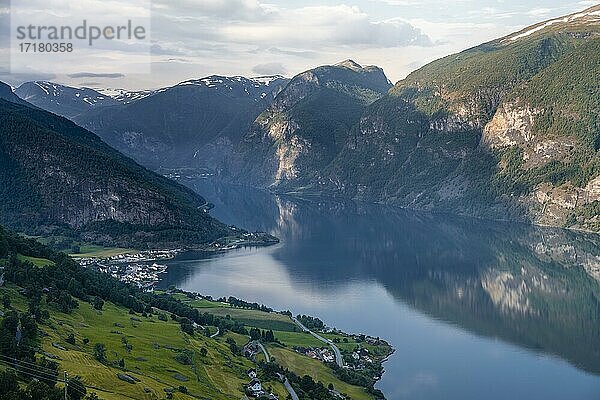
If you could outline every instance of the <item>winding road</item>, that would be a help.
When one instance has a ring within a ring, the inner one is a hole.
[[[258,347],[260,347],[262,351],[265,356],[265,359],[268,364],[270,361],[270,357],[265,347],[261,343],[257,341],[256,344],[257,342]]]
[[[286,376],[284,383],[284,385],[286,389],[290,395],[292,399],[293,400],[299,400],[299,398],[291,385],[289,381]]]
[[[294,323],[300,327],[303,331],[308,333],[317,339],[331,346],[334,352],[335,356],[336,364],[340,367],[344,368],[344,363],[342,355],[338,347],[334,344],[332,340],[327,339],[316,333],[312,331],[306,327],[296,318],[292,316],[291,318]]]

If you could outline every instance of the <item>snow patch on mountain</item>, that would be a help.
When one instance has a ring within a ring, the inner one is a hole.
[[[164,91],[168,88],[164,88],[153,90],[142,90],[134,91],[121,88],[98,88],[96,90],[102,93],[123,104],[128,104],[145,98]]]
[[[534,33],[556,24],[563,23],[563,24],[587,22],[592,23],[600,22],[600,9],[592,8],[580,13],[574,14],[561,18],[550,20],[513,36],[504,39],[500,42],[513,41],[529,36]]]

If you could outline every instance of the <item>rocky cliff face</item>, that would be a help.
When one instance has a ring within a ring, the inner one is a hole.
[[[7,226],[29,233],[69,232],[95,236],[101,235],[105,243],[137,244],[140,240],[144,245],[158,245],[162,243],[199,244],[228,235],[231,229],[212,218],[204,211],[205,200],[194,192],[149,171],[112,149],[93,134],[64,119],[43,111],[0,101],[0,198],[0,221]]]
[[[384,95],[391,85],[380,68],[374,67],[363,67],[352,61],[348,60],[336,65],[320,67],[300,74],[292,79],[285,89],[277,96],[273,104],[258,117],[247,134],[243,137],[236,151],[237,155],[236,160],[227,166],[226,172],[236,180],[261,186],[281,189],[301,186],[308,182],[312,176],[330,163],[343,145],[351,127],[358,119],[366,106]]]
[[[361,200],[385,202],[411,208],[430,209],[495,218],[523,219],[539,223],[599,231],[600,199],[597,192],[600,164],[599,99],[597,77],[600,72],[600,5],[583,12],[545,22],[522,31],[431,63],[396,84],[388,94],[358,109],[340,124],[315,124],[313,120],[328,121],[318,110],[326,103],[329,115],[337,111],[330,106],[339,102],[317,102],[306,112],[294,112],[320,95],[320,87],[336,88],[339,93],[350,93],[336,84],[325,84],[317,69],[298,76],[268,110],[259,117],[245,139],[244,155],[252,154],[240,168],[238,180],[248,177],[249,182],[277,190],[340,194]],[[258,162],[261,171],[252,169],[253,162]],[[357,72],[356,66],[348,65],[345,69]]]

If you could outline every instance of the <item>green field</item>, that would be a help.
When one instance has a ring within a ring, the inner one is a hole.
[[[302,332],[294,332],[274,331],[274,334],[277,339],[286,345],[291,348],[296,347],[329,347],[325,343],[317,339],[308,333]]]
[[[268,348],[269,353],[273,359],[275,361],[284,368],[287,368],[300,376],[307,375],[311,376],[315,380],[323,382],[326,386],[331,383],[337,391],[350,395],[353,400],[371,399],[372,397],[368,394],[364,388],[348,384],[340,380],[336,377],[331,369],[321,362],[307,357],[288,349],[275,345],[269,345]]]
[[[106,303],[102,311],[95,310],[89,304],[79,301],[79,307],[70,315],[51,310],[51,318],[39,327],[49,336],[44,337],[41,344],[42,350],[60,357],[60,370],[66,370],[71,376],[80,375],[88,387],[94,387],[99,396],[105,400],[122,399],[153,399],[165,397],[165,388],[176,388],[182,385],[187,387],[191,396],[176,393],[176,399],[200,398],[221,399],[241,398],[243,394],[243,384],[248,382],[246,371],[254,365],[244,358],[233,356],[224,341],[206,338],[199,334],[192,337],[181,332],[179,324],[173,321],[160,321],[155,316],[147,318],[128,314],[128,310]],[[14,307],[24,312],[27,303],[26,299],[19,295],[17,286],[0,287],[0,296],[9,292]],[[192,365],[184,365],[175,360],[175,356],[184,348],[195,352]],[[102,343],[106,346],[107,362],[101,363],[92,357],[95,343]],[[116,374],[124,372],[140,380],[137,384],[127,383],[118,379]],[[69,344],[65,340],[72,332],[76,339],[75,345]],[[121,358],[125,361],[125,371],[115,366]],[[206,357],[200,356],[199,351],[203,347],[209,351]],[[129,353],[125,347],[124,340],[132,347]],[[89,343],[84,345],[83,338],[89,339]],[[66,348],[62,350],[52,344]],[[241,343],[245,338],[237,338]]]
[[[172,296],[177,299],[187,304],[192,307],[199,308],[230,308],[231,306],[227,303],[212,301],[200,298],[198,299],[191,299],[183,293],[173,293]],[[156,293],[165,293],[162,291],[156,291]]]
[[[267,329],[291,332],[299,331],[299,329],[291,320],[288,316],[276,313],[275,312],[269,313],[257,310],[247,309],[219,307],[211,308],[204,307],[201,311],[224,317],[228,315],[232,318],[250,327],[256,327],[262,329]]]
[[[79,253],[69,255],[75,258],[90,258],[94,257],[101,258],[106,258],[118,255],[125,254],[130,254],[139,252],[133,249],[120,248],[112,247],[105,247],[93,245],[81,245]]]
[[[54,262],[51,261],[47,259],[34,257],[26,256],[19,254],[17,258],[21,261],[26,261],[30,262],[36,266],[38,267],[42,267],[55,266]]]

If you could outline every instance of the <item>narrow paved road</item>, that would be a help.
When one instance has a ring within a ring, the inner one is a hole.
[[[214,338],[219,335],[220,331],[218,327],[217,326],[217,330],[216,333],[212,334],[210,337],[210,338]]]
[[[270,357],[266,349],[260,342],[256,342],[257,344],[261,349],[265,356],[266,362],[269,363],[270,361]]]
[[[285,377],[284,385],[290,395],[292,399],[293,400],[299,400],[299,398],[293,388],[289,382],[290,381],[286,378]]]
[[[336,362],[339,367],[344,367],[343,357],[338,347],[331,340],[327,339],[312,331],[306,327],[298,320],[292,316],[291,318],[295,324],[297,324],[303,331],[308,333],[317,339],[331,346],[334,352]]]

